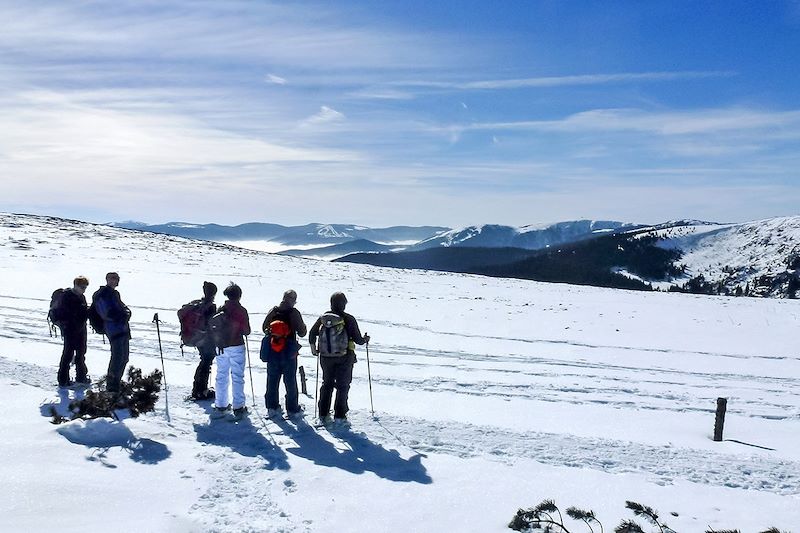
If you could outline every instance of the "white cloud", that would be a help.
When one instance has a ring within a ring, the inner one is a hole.
[[[328,106],[321,106],[319,112],[304,120],[301,124],[302,127],[318,126],[342,121],[346,118],[344,114]]]
[[[272,84],[280,85],[284,85],[288,82],[285,78],[272,74],[267,74],[266,78],[265,76],[265,81]]]

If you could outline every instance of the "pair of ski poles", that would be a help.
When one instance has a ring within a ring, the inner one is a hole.
[[[370,365],[369,352],[369,342],[367,342],[365,346],[366,346],[366,354],[368,373],[369,390],[370,398],[371,414],[374,418],[374,410],[372,386]],[[316,356],[317,362],[316,371],[315,396],[314,400],[315,402],[315,406],[314,417],[317,418],[317,402],[316,395],[319,390],[319,376],[320,356],[318,355]],[[368,335],[366,331],[364,335]]]

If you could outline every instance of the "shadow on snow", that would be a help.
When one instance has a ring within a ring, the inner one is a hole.
[[[84,421],[75,421],[61,426],[56,431],[72,443],[82,445],[92,449],[92,453],[88,456],[86,460],[99,462],[104,466],[110,468],[117,468],[114,464],[109,461],[108,452],[113,448],[118,447],[127,452],[132,461],[143,464],[157,464],[171,456],[171,452],[166,445],[148,438],[137,438],[123,422],[119,422],[104,418]]]
[[[387,450],[382,446],[371,441],[363,434],[353,432],[349,428],[323,429],[319,431],[328,431],[335,438],[339,445],[326,439],[305,421],[299,422],[297,427],[280,418],[276,423],[283,429],[284,433],[295,441],[299,446],[286,450],[294,455],[308,459],[319,465],[339,468],[355,474],[361,474],[369,471],[384,479],[400,482],[414,482],[428,485],[433,482],[421,461],[421,455],[417,454],[407,459],[402,458],[397,450]]]
[[[254,458],[259,457],[265,461],[264,468],[270,470],[276,469],[281,470],[289,470],[290,466],[285,452],[272,441],[263,436],[252,424],[249,417],[245,416],[237,422],[233,422],[226,418],[218,419],[212,419],[206,424],[193,424],[199,442],[226,447],[241,455]],[[206,409],[210,413],[212,408],[210,404]]]

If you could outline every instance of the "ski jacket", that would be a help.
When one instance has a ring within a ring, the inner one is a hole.
[[[291,330],[291,336],[295,341],[298,335],[301,339],[307,335],[307,327],[304,322],[301,314],[297,309],[286,302],[281,302],[281,304],[272,308],[268,313],[262,325],[262,331],[266,334],[271,322],[275,320],[282,320],[288,323]]]
[[[62,296],[61,305],[63,314],[62,325],[62,332],[67,335],[86,331],[86,322],[88,318],[88,307],[86,299],[84,295],[75,293],[72,289],[66,289]]]
[[[341,317],[344,321],[348,337],[348,354],[355,354],[355,344],[362,345],[366,343],[365,339],[361,335],[359,327],[355,317],[343,311],[332,310],[332,312]],[[315,346],[322,323],[321,317],[316,320],[310,331],[308,339],[311,346]]]
[[[131,316],[131,311],[122,301],[118,291],[106,285],[99,288],[93,295],[92,300],[92,304],[98,312],[104,323],[106,336],[111,340],[127,335],[130,338],[129,320]]]
[[[228,339],[224,340],[221,348],[225,348],[233,346],[241,346],[245,344],[244,336],[250,335],[251,331],[248,312],[238,301],[227,300],[223,306],[217,312],[224,312],[230,325],[230,334]]]

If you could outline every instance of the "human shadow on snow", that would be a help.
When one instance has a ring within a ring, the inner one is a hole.
[[[148,438],[137,438],[123,422],[102,418],[84,421],[74,421],[60,426],[56,431],[72,443],[82,445],[93,450],[86,460],[100,463],[104,466],[110,468],[116,468],[115,464],[111,463],[108,457],[108,452],[113,448],[118,447],[127,452],[132,461],[143,464],[157,464],[171,456],[171,452],[166,445]]]
[[[249,417],[245,416],[237,422],[233,422],[226,418],[216,419],[211,418],[207,424],[193,424],[199,442],[226,447],[241,455],[254,458],[259,457],[265,461],[264,468],[270,470],[276,469],[281,470],[289,470],[290,466],[285,452],[273,442],[262,435],[252,423]],[[206,409],[210,413],[212,408],[210,404]]]
[[[417,454],[407,459],[402,458],[397,450],[393,449],[388,450],[382,446],[371,441],[365,435],[354,432],[348,428],[323,429],[319,431],[327,431],[343,446],[337,447],[336,443],[326,439],[303,419],[296,427],[283,419],[275,421],[283,430],[285,434],[294,440],[298,446],[286,450],[294,455],[308,459],[319,465],[339,468],[355,474],[362,474],[369,471],[384,479],[400,482],[414,482],[428,485],[433,482],[421,460],[421,455]]]

